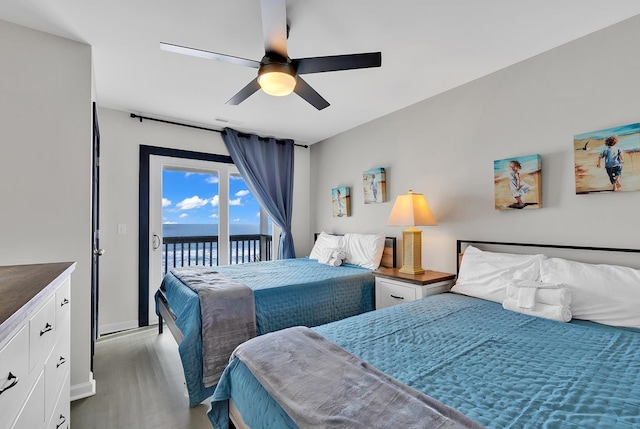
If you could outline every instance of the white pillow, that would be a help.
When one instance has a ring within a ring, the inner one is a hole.
[[[472,246],[468,246],[465,251],[455,285],[450,290],[454,292],[496,302],[502,303],[507,296],[507,287],[515,280],[526,280],[535,281],[539,280],[540,265],[545,256],[541,254],[533,255],[524,255],[483,251]]]
[[[322,231],[317,237],[311,252],[308,259],[321,259],[328,249],[344,249],[344,237],[342,236],[328,234]]]
[[[572,294],[571,310],[573,317],[579,319],[590,320],[607,325],[640,328],[640,270],[615,265],[591,264],[557,258],[549,258],[541,264],[541,281],[559,283],[568,287]]]
[[[384,234],[361,234],[347,233],[344,237],[344,248],[346,252],[346,256],[345,263],[361,266],[373,270],[379,267],[382,256],[384,250],[385,240]]]

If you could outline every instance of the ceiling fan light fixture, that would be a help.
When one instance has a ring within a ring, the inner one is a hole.
[[[296,85],[296,81],[295,72],[289,64],[265,64],[260,69],[258,75],[258,83],[263,91],[269,95],[278,96],[285,96],[290,94],[293,92]]]

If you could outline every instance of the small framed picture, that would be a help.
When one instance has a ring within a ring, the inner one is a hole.
[[[528,209],[536,209],[542,207],[541,172],[541,157],[537,154],[525,156],[516,157],[499,160],[494,161],[495,210]]]
[[[332,197],[333,217],[347,217],[351,215],[350,210],[350,187],[339,187],[332,189]]]
[[[386,177],[384,168],[377,168],[369,170],[363,172],[364,204],[376,203],[381,203],[386,201]]]
[[[640,162],[636,158],[640,158],[640,122],[623,126],[579,134],[574,136],[573,144],[575,179],[575,194],[583,194],[605,192],[640,191]]]

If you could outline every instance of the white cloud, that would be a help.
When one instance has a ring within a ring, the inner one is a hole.
[[[177,222],[170,221],[166,221],[166,222],[163,223],[165,224],[177,224]]]
[[[255,216],[259,218],[261,214],[260,212],[257,212]]]
[[[217,213],[213,213],[210,217],[216,219],[219,217]]]
[[[211,176],[207,177],[206,182],[210,184],[214,184],[219,183],[219,177],[216,175],[209,175]]]
[[[250,191],[246,190],[241,190],[237,192],[236,192],[235,196],[238,197],[242,197],[250,194]]]
[[[234,221],[232,222],[240,222],[240,218],[236,218],[232,220]]]
[[[241,199],[240,197],[232,200],[229,200],[229,205],[232,206],[238,206],[242,205],[241,203]]]
[[[192,197],[185,199],[176,205],[179,209],[183,210],[187,210],[202,207],[208,203],[208,199],[202,199],[196,195]]]
[[[170,205],[171,205],[171,201],[165,198],[162,198],[162,207],[166,207]]]
[[[184,218],[188,217],[188,214],[184,213],[179,216],[180,218]]]
[[[217,207],[219,204],[219,195],[215,195],[210,201],[210,203],[213,207]]]

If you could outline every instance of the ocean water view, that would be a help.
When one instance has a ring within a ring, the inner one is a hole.
[[[218,224],[163,224],[162,267],[163,275],[169,270],[174,267],[194,265],[217,266],[219,261],[217,235],[218,237]],[[269,237],[260,236],[260,224],[230,224],[229,260],[231,264],[245,263],[269,259],[270,253],[268,248],[271,244],[271,225],[269,225]],[[213,240],[204,241],[195,237],[215,237]],[[248,239],[238,240],[235,236],[248,236],[255,236]]]
[[[253,196],[244,180],[239,174],[231,174],[220,166],[211,165],[211,170],[201,171],[193,171],[187,168],[163,168],[162,176],[162,263],[163,271],[179,266],[198,265],[216,266],[220,264],[234,264],[271,259],[271,223],[267,220],[268,235],[260,235],[260,220],[265,216],[257,199]],[[219,237],[220,231],[218,223],[223,212],[227,214],[225,222],[229,225],[228,255],[221,255],[218,243],[226,243],[227,237]],[[219,184],[223,180],[228,182],[228,194],[221,198]]]
[[[218,236],[218,224],[187,224],[165,223],[163,226],[163,237],[181,237],[204,236]],[[230,224],[230,235],[235,235],[260,234],[260,224]],[[271,234],[271,226],[269,223],[269,234]]]

